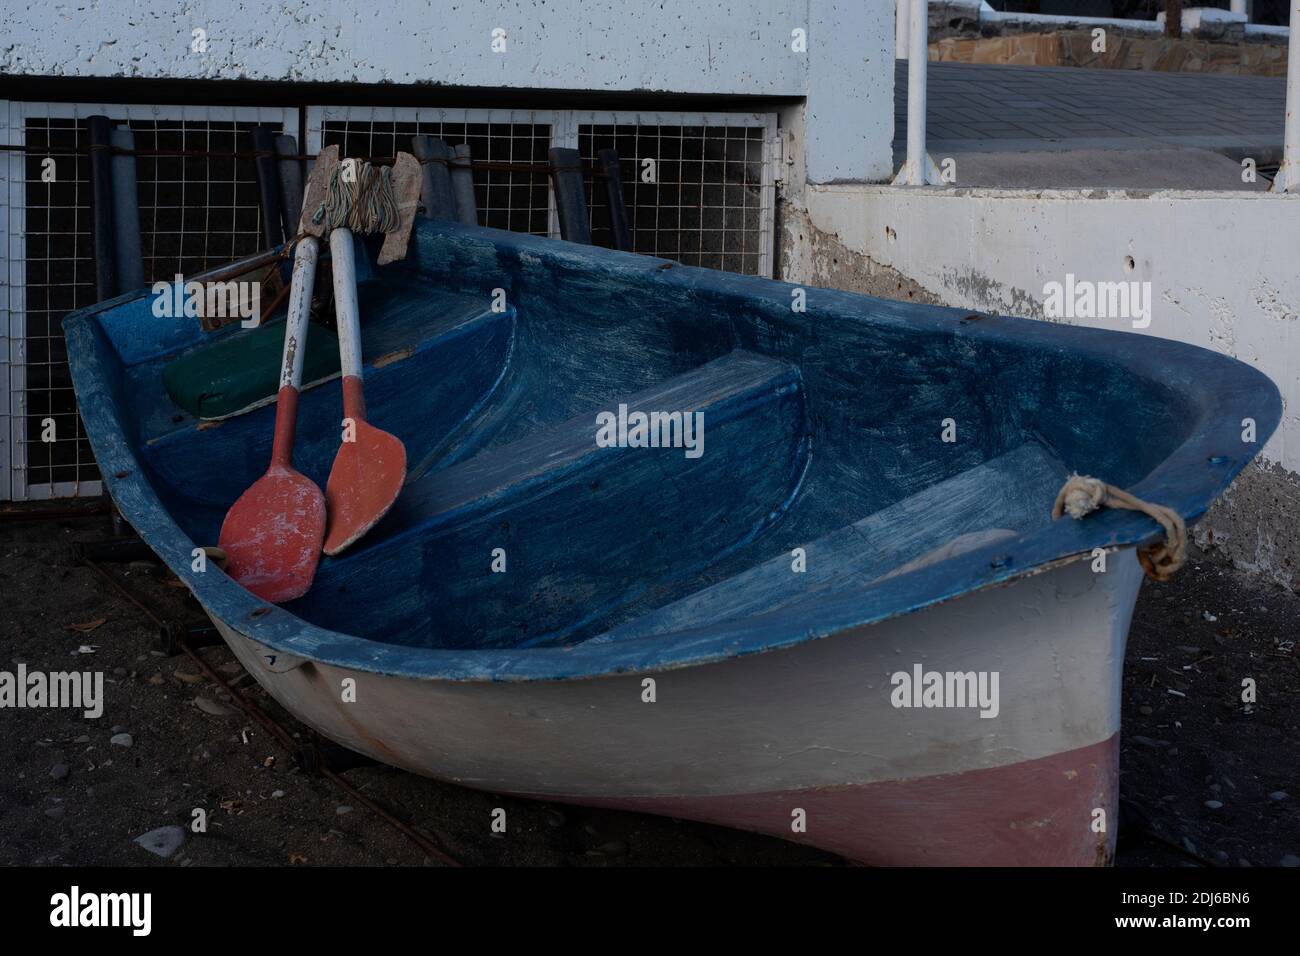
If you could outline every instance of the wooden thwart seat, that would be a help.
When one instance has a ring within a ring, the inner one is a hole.
[[[1049,522],[1051,503],[1066,473],[1065,467],[1039,444],[1029,443],[933,486],[803,546],[803,572],[794,571],[795,556],[787,552],[678,601],[645,614],[592,639],[598,643],[635,639],[764,613],[843,589],[859,588],[960,537],[1000,528],[1019,534]]]

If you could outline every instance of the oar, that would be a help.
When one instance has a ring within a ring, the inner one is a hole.
[[[343,439],[327,482],[328,529],[323,549],[327,555],[336,555],[360,538],[381,519],[397,498],[406,476],[406,451],[400,439],[367,423],[362,383],[362,361],[352,233],[346,228],[335,228],[330,235],[330,242],[338,335],[340,346],[344,414]]]
[[[318,562],[326,525],[326,502],[318,485],[292,467],[292,453],[310,309],[319,245],[317,238],[303,237],[296,248],[284,342],[271,463],[266,474],[245,491],[226,514],[218,541],[228,557],[227,573],[245,588],[266,601],[277,603],[300,597],[310,589]]]

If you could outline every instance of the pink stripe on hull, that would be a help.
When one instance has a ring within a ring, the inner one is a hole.
[[[812,789],[733,795],[621,797],[562,797],[547,795],[538,798],[685,818],[764,833],[821,848],[869,865],[1042,866],[1105,865],[1112,856],[1117,819],[1118,733],[1100,743],[1061,754],[1000,767],[913,779]],[[791,831],[793,809],[806,811],[807,833]],[[1105,810],[1106,833],[1093,833],[1094,810]]]

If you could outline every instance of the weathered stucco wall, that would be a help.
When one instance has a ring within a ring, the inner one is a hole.
[[[782,268],[786,279],[891,294],[874,276],[889,275],[911,299],[926,295],[952,306],[1045,319],[1046,283],[1066,281],[1067,274],[1093,282],[1134,281],[1151,282],[1151,325],[1135,330],[1131,319],[1055,319],[1187,341],[1237,358],[1267,373],[1283,392],[1284,420],[1259,457],[1197,529],[1198,542],[1221,552],[1239,566],[1265,574],[1288,587],[1300,587],[1300,272],[1295,261],[1300,245],[1300,197],[1262,193],[1050,191],[839,186],[813,188],[787,196],[783,205]]]
[[[808,177],[815,182],[887,180],[891,174],[893,37],[893,0],[732,0],[602,4],[565,0],[501,0],[495,3],[418,0],[365,5],[346,0],[191,0],[183,4],[160,4],[151,0],[86,0],[74,3],[6,4],[0,16],[0,72],[37,76],[124,77],[439,85],[585,91],[655,92],[807,97]]]

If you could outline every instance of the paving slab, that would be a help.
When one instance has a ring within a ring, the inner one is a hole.
[[[1263,169],[1277,164],[1281,157],[1285,111],[1284,78],[1159,72],[931,62],[927,64],[927,147],[936,161],[947,156],[965,156],[971,162],[959,163],[961,185],[1044,187],[1099,186],[1138,188],[1231,189],[1267,188],[1268,181],[1248,185],[1240,181],[1240,161],[1249,156]],[[907,61],[896,61],[894,154],[899,167],[906,149]],[[1108,155],[1114,151],[1130,151],[1129,159]]]

